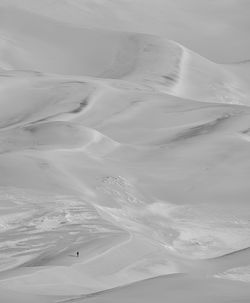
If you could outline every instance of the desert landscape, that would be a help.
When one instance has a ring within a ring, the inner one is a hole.
[[[183,303],[236,303],[250,302],[250,38],[250,1],[243,0],[0,0],[0,303],[7,303],[95,303]]]

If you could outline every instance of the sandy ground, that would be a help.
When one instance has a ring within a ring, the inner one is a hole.
[[[114,1],[80,0],[61,1],[43,0],[0,0],[0,282],[0,301],[4,303],[107,302],[229,302],[249,302],[250,262],[249,157],[250,147],[250,67],[248,57],[250,47],[248,1],[209,1],[205,0],[165,1],[118,0]]]

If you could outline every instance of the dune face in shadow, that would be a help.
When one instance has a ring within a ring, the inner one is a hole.
[[[5,303],[44,302],[158,302],[246,302],[250,301],[249,280],[250,214],[249,210],[250,180],[249,161],[250,143],[250,112],[249,63],[247,59],[225,64],[214,63],[213,55],[222,53],[218,36],[228,44],[228,27],[234,7],[238,23],[234,26],[244,32],[234,1],[212,4],[205,1],[188,0],[189,9],[180,10],[180,1],[139,1],[102,1],[74,0],[68,1],[0,0],[0,256],[0,301]],[[195,50],[205,48],[194,37],[191,27],[200,38],[203,30],[207,38],[218,43],[207,50],[208,59],[179,43],[189,39]],[[222,31],[216,36],[212,26],[211,11],[216,23]],[[159,18],[144,20],[149,13],[149,7]],[[204,8],[208,9],[208,18],[201,18]],[[225,17],[217,18],[224,7]],[[175,20],[175,13],[184,17]],[[194,20],[199,28],[193,29]],[[177,41],[171,40],[175,32]]]

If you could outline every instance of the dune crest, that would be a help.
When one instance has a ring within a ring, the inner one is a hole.
[[[11,7],[3,7],[0,12],[2,33],[2,42],[0,63],[9,69],[15,69],[36,70],[42,72],[57,74],[98,77],[116,79],[123,79],[156,90],[169,93],[177,96],[200,101],[240,104],[248,103],[247,93],[249,91],[246,85],[232,73],[221,66],[210,61],[190,51],[179,44],[163,38],[151,35],[74,27],[34,13]]]

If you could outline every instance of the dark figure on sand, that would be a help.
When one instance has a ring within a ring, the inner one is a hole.
[[[79,257],[79,251],[77,251],[76,254],[77,257]]]

